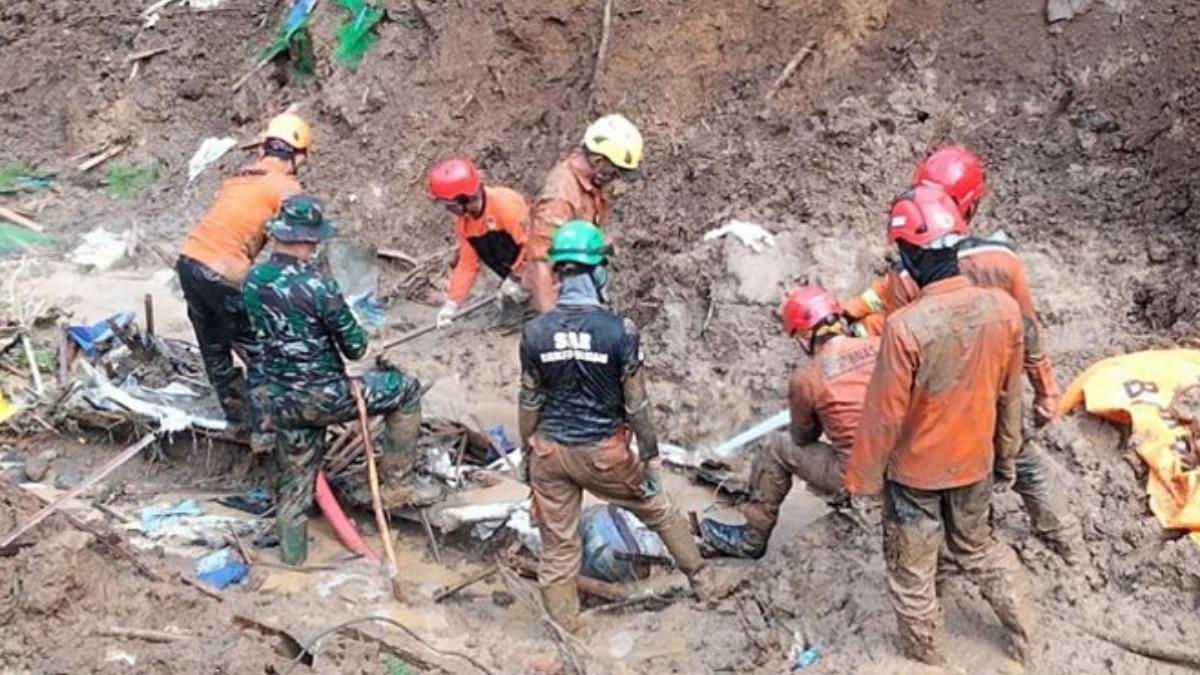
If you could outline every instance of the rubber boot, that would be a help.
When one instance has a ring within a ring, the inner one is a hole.
[[[295,566],[301,566],[306,561],[308,541],[307,531],[308,517],[293,518],[289,519],[280,517],[276,519],[276,526],[279,542],[281,559],[284,564]]]
[[[385,437],[380,455],[381,497],[386,508],[418,507],[430,505],[442,499],[445,493],[441,485],[421,478],[417,475],[418,451],[418,441],[420,432],[421,414],[419,407],[411,412],[395,411],[388,413],[385,419]]]
[[[939,609],[938,619],[919,619],[897,615],[898,628],[902,653],[908,658],[928,664],[938,666],[944,666],[947,662],[942,643],[942,629]]]
[[[688,579],[694,593],[699,600],[706,602],[713,602],[727,596],[737,589],[739,582],[724,575],[719,575],[716,569],[702,557],[686,521],[680,513],[674,512],[663,525],[659,526],[656,531],[674,560],[677,567]]]
[[[720,555],[739,558],[759,559],[765,554],[770,533],[748,525],[736,525],[725,523],[709,518],[705,518],[700,521],[700,533],[703,543]]]
[[[975,577],[983,598],[990,604],[1000,621],[1008,630],[1013,658],[1027,666],[1031,665],[1036,637],[1036,623],[1033,608],[1029,600],[1030,586],[1023,574],[1015,569],[1016,560],[1013,555],[1011,568],[1003,573],[994,573]]]
[[[566,583],[543,586],[541,592],[543,602],[550,617],[564,629],[573,634],[577,634],[581,632],[583,625],[579,617],[580,602],[575,582],[573,580]]]

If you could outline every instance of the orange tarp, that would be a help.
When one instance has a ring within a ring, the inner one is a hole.
[[[1106,359],[1093,365],[1074,380],[1061,399],[1059,413],[1065,413],[1081,405],[1090,413],[1118,423],[1130,425],[1132,430],[1131,443],[1149,468],[1147,486],[1151,510],[1165,528],[1190,531],[1194,542],[1200,544],[1200,469],[1185,469],[1180,452],[1189,452],[1194,443],[1193,433],[1189,425],[1180,421],[1172,408],[1177,393],[1192,387],[1200,388],[1200,350],[1175,349],[1139,352]]]

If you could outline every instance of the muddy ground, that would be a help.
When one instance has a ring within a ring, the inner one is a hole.
[[[6,139],[0,161],[21,160],[58,172],[58,190],[6,199],[38,218],[66,246],[91,227],[138,228],[147,246],[128,274],[151,284],[227,172],[246,159],[235,150],[187,186],[186,161],[205,137],[228,134],[249,141],[269,116],[295,102],[315,123],[318,144],[301,181],[328,200],[343,232],[420,256],[450,245],[448,221],[423,195],[423,174],[436,159],[461,152],[475,157],[492,180],[530,192],[596,112],[619,110],[640,124],[648,140],[646,179],[616,197],[616,304],[643,327],[660,421],[668,438],[685,445],[713,443],[739,425],[780,408],[787,369],[799,356],[778,330],[774,310],[783,287],[803,275],[814,275],[843,294],[859,289],[881,263],[883,210],[926,149],[949,139],[965,143],[985,157],[991,190],[976,223],[985,232],[1003,229],[1020,243],[1063,382],[1103,355],[1193,339],[1197,328],[1196,197],[1200,7],[1189,1],[1103,0],[1067,22],[1047,26],[1041,3],[978,2],[615,0],[607,63],[593,83],[602,4],[570,0],[388,2],[379,42],[356,73],[332,64],[332,33],[345,14],[330,2],[315,14],[318,76],[298,88],[273,64],[234,95],[228,86],[245,70],[282,10],[269,0],[227,0],[208,13],[172,5],[152,28],[142,28],[139,3],[10,0],[0,7],[0,114]],[[1200,559],[1187,540],[1164,539],[1147,511],[1137,465],[1114,429],[1072,418],[1044,434],[1080,512],[1096,565],[1082,572],[1068,571],[1035,540],[1010,494],[997,501],[997,523],[1034,576],[1048,646],[1033,672],[1172,672],[1180,667],[1132,653],[1190,647],[1200,595]],[[16,672],[255,672],[286,667],[260,635],[232,624],[233,605],[285,616],[306,615],[305,636],[342,615],[299,598],[235,592],[220,604],[176,584],[149,582],[58,522],[36,531],[38,545],[0,563],[7,596],[0,664]],[[877,540],[829,517],[777,546],[761,564],[731,566],[754,579],[748,592],[712,610],[681,602],[659,612],[600,617],[588,672],[781,672],[792,635],[802,624],[824,650],[823,672],[931,672],[896,657]],[[481,334],[474,323],[402,354],[412,369],[434,385],[431,404],[450,414],[511,423],[516,369],[512,335]],[[564,659],[527,611],[480,592],[445,609],[404,609],[439,646],[470,652],[498,672],[530,672],[537,658]],[[1011,672],[996,622],[969,583],[951,578],[943,592],[953,660],[967,672]],[[162,176],[148,191],[126,202],[105,195],[103,168],[79,175],[74,165],[114,142],[126,145],[119,162],[159,164]],[[159,606],[206,640],[200,644],[147,645],[79,635],[100,624],[153,626]],[[759,222],[780,236],[776,248],[756,257],[734,242],[704,243],[702,233],[732,217]],[[347,653],[329,672],[387,672],[378,648],[342,636],[333,647]],[[424,321],[440,299],[439,288],[417,286],[394,298],[405,320]],[[98,309],[84,286],[48,264],[32,287],[73,288],[80,314]],[[817,49],[769,101],[765,97],[789,58],[811,40]],[[3,529],[33,508],[6,490]],[[143,63],[133,79],[125,55],[164,45],[172,49]],[[133,649],[140,660],[129,669],[108,652]],[[458,571],[469,572],[478,553],[464,545]]]

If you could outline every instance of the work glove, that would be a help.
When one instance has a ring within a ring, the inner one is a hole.
[[[1016,480],[1016,475],[1015,460],[1004,463],[996,463],[993,475],[993,492],[999,493],[1012,488],[1015,484]]]
[[[520,306],[526,303],[530,297],[530,293],[524,286],[520,280],[510,275],[503,280],[497,293],[496,300],[497,308],[501,310],[508,306]]]
[[[1036,427],[1040,427],[1044,426],[1054,419],[1057,410],[1058,402],[1058,397],[1053,395],[1037,395],[1034,399],[1034,422]]]
[[[642,466],[643,470],[643,488],[646,496],[654,496],[662,492],[662,485],[660,472],[661,460],[654,458],[643,462]]]
[[[447,299],[443,304],[438,311],[435,321],[438,329],[442,328],[451,324],[454,316],[458,311],[458,303]]]

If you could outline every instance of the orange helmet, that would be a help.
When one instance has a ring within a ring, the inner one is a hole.
[[[276,139],[299,151],[308,151],[312,141],[312,132],[309,124],[297,115],[290,113],[283,113],[273,118],[269,123],[267,129],[263,135],[261,140]]]
[[[798,332],[812,330],[841,316],[842,308],[838,300],[821,286],[813,284],[805,284],[790,291],[781,308],[782,321],[788,336],[794,336]]]
[[[955,201],[964,219],[970,219],[980,200],[986,192],[986,180],[984,168],[978,157],[968,149],[957,145],[946,145],[929,154],[918,167],[914,179],[914,184],[932,184],[940,187]]]
[[[888,227],[888,243],[905,242],[923,248],[930,247],[948,235],[968,236],[969,231],[955,201],[942,188],[932,185],[920,184],[900,194],[893,202],[890,213]]]

